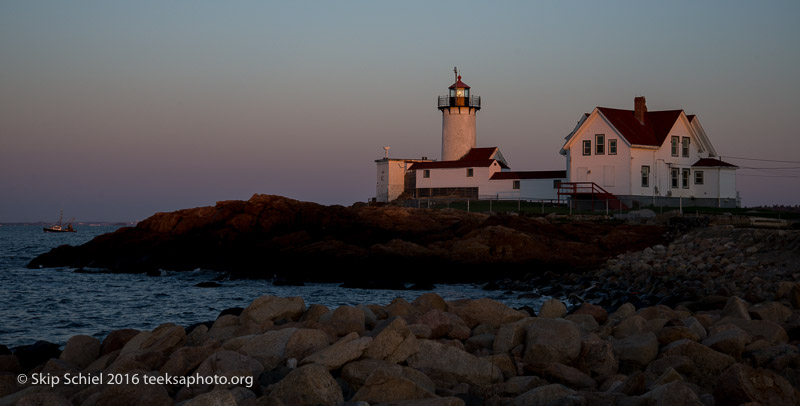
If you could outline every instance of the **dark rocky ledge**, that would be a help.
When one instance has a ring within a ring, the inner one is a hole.
[[[210,269],[230,272],[235,277],[282,278],[289,280],[340,282],[345,281],[460,282],[488,280],[549,272],[559,273],[593,269],[612,256],[668,242],[664,227],[631,225],[608,221],[583,221],[511,215],[486,215],[453,210],[412,209],[391,206],[373,207],[358,204],[351,207],[327,206],[270,195],[255,195],[247,201],[222,201],[215,205],[156,214],[132,227],[126,227],[98,237],[80,246],[61,246],[39,256],[28,264],[29,268],[49,267],[100,268],[113,272],[134,273],[152,272],[158,269],[177,270]]]

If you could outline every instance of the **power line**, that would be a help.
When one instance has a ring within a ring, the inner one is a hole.
[[[748,167],[740,166],[740,169],[753,169],[753,170],[770,169],[787,170],[792,169],[800,169],[800,167]]]
[[[755,161],[772,162],[787,163],[791,163],[800,164],[800,161],[775,160],[765,159],[748,158],[740,157],[725,156],[725,158],[730,159],[735,159],[748,160]],[[719,156],[720,160],[721,160],[722,156]]]
[[[745,174],[738,174],[736,176],[760,177],[781,178],[800,178],[800,175],[765,175]]]

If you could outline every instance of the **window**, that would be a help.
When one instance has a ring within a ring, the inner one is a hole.
[[[553,188],[555,189],[559,189],[560,185],[562,181],[560,180],[554,180],[553,183]]]
[[[690,138],[688,137],[682,137],[681,147],[682,149],[682,157],[689,157],[689,148]]]
[[[696,169],[694,173],[695,177],[695,181],[694,181],[696,185],[702,185],[704,180],[703,171],[697,171]]]
[[[583,143],[583,155],[591,155],[591,141],[589,140],[584,140]]]
[[[518,190],[520,189],[520,180],[514,180],[513,183],[513,189]]]
[[[608,140],[609,152],[608,150],[609,155],[616,155],[617,153],[617,139],[610,139]]]
[[[679,182],[679,169],[675,168],[674,167],[671,171],[671,187],[674,188],[678,188]]]
[[[682,188],[687,189],[689,188],[690,170],[691,169],[683,169],[682,172]]]
[[[602,134],[596,134],[595,137],[595,153],[598,155],[603,155],[604,153],[605,142],[604,141],[604,135]]]
[[[671,155],[675,157],[679,156],[678,153],[678,147],[679,137],[677,136],[672,136],[671,139]]]
[[[469,177],[473,177],[474,173],[473,168],[467,168],[466,171],[466,176]]]
[[[423,173],[423,178],[430,178],[430,170],[424,170]]]
[[[648,166],[642,166],[641,169],[641,186],[644,187],[649,187],[649,179],[650,167]]]

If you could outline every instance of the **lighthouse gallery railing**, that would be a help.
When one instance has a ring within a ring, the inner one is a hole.
[[[472,107],[481,108],[481,97],[479,96],[472,95],[468,97],[460,97],[438,96],[438,107],[440,108],[444,107],[457,106]]]

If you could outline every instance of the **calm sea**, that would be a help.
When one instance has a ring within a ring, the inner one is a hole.
[[[274,286],[268,280],[238,280],[219,282],[224,286],[216,288],[198,288],[195,284],[215,279],[220,273],[204,270],[185,272],[162,271],[162,276],[150,277],[144,275],[75,273],[73,268],[26,269],[26,264],[36,256],[62,244],[79,245],[98,235],[114,231],[116,226],[77,227],[78,233],[44,233],[41,226],[2,225],[0,229],[0,343],[10,348],[43,340],[64,344],[72,335],[85,334],[102,339],[111,331],[124,328],[151,329],[167,321],[186,326],[199,322],[214,320],[221,310],[233,307],[245,307],[260,295],[302,296],[307,305],[317,303],[333,308],[341,305],[374,304],[386,305],[398,296],[410,301],[425,292],[409,290],[370,290],[341,288],[334,284],[311,284],[301,287]],[[542,300],[518,299],[513,295],[483,291],[476,285],[438,285],[434,291],[447,300],[489,297],[515,307],[527,305],[538,309]]]

